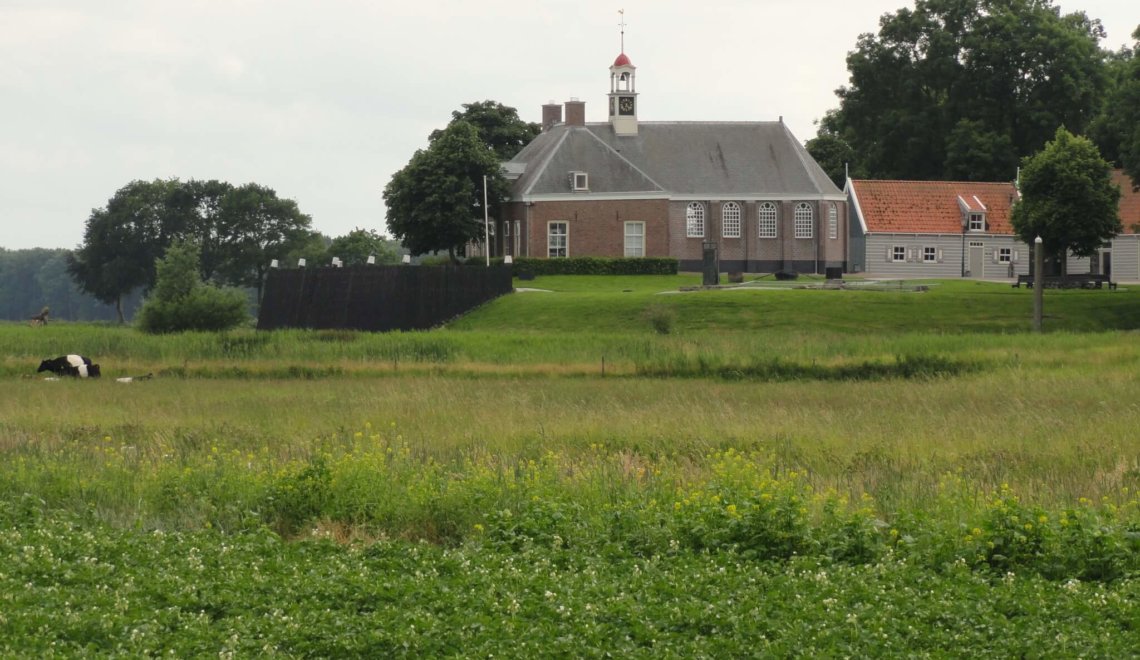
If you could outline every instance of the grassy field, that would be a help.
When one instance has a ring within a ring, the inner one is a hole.
[[[535,655],[522,637],[531,629],[553,654],[736,655],[939,654],[950,648],[997,654],[1111,655],[1140,647],[1136,608],[1140,557],[1140,363],[1140,291],[1049,291],[1044,335],[1029,334],[1030,293],[1003,284],[924,282],[925,290],[734,289],[678,292],[696,278],[680,277],[542,277],[525,285],[544,291],[512,294],[434,332],[376,335],[344,331],[200,334],[153,337],[109,325],[0,326],[0,508],[0,634],[0,651],[12,655],[355,655]],[[102,381],[44,381],[33,373],[40,358],[80,352],[103,364]],[[148,373],[155,379],[124,384],[112,379]]]

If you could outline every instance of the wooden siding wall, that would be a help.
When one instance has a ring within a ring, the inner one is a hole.
[[[1112,253],[1112,277],[1114,281],[1123,281],[1140,282],[1140,235],[1132,235],[1118,236],[1113,242]]]
[[[959,234],[926,235],[922,234],[867,234],[865,260],[867,273],[887,277],[956,278],[962,276],[963,264],[963,236]],[[1014,274],[1026,274],[1029,270],[1029,251],[1027,246],[1010,236],[978,235],[965,235],[966,270],[969,268],[969,242],[979,241],[983,243],[982,273],[971,273],[970,279],[1005,279],[1009,277],[1009,264],[998,263],[995,256],[1000,248],[1007,247],[1017,253],[1018,260],[1014,265]],[[942,261],[934,263],[926,263],[922,261],[924,247],[933,247],[942,251]],[[894,246],[901,246],[907,249],[908,261],[899,263],[887,258]]]

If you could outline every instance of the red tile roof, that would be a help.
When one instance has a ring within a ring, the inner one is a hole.
[[[1011,183],[880,180],[851,180],[868,232],[923,233],[962,233],[963,209],[978,210],[979,202],[986,208],[987,233],[1013,234],[1009,220],[1011,203],[1018,193]]]
[[[1119,214],[1125,234],[1135,234],[1140,233],[1140,199],[1140,191],[1133,191],[1131,178],[1120,169],[1113,171],[1113,182],[1120,186],[1121,194],[1119,206]]]

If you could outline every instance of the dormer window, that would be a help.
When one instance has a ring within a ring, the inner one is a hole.
[[[571,183],[573,191],[588,191],[589,188],[588,183],[588,174],[585,172],[571,172]]]
[[[968,227],[969,231],[985,231],[985,223],[984,214],[978,213],[970,213],[968,216]]]

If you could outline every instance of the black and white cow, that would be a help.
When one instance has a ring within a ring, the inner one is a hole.
[[[47,371],[60,376],[69,376],[83,378],[96,378],[100,376],[100,368],[98,364],[93,364],[89,358],[73,354],[50,359],[43,360],[36,373]]]

